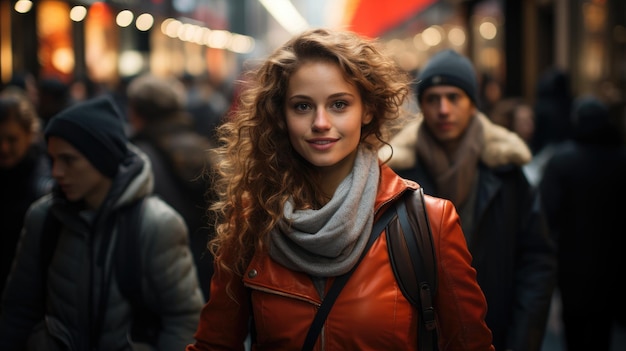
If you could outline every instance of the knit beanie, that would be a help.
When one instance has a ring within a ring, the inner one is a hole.
[[[104,175],[110,178],[114,177],[127,152],[127,138],[123,126],[121,115],[111,99],[107,97],[98,97],[74,105],[60,112],[51,119],[43,133],[47,142],[50,136],[55,136],[63,139],[71,144],[88,159],[93,166]]]
[[[417,96],[418,102],[420,102],[422,93],[431,86],[442,85],[449,85],[457,87],[463,90],[474,103],[477,104],[478,83],[475,70],[470,60],[451,49],[447,49],[435,54],[419,73],[417,77]]]
[[[572,115],[572,120],[574,132],[574,136],[578,139],[588,139],[596,137],[600,138],[607,137],[607,132],[611,129],[610,114],[608,106],[595,96],[589,95],[584,95],[576,99],[573,104]]]

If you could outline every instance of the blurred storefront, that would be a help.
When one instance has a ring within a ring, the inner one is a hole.
[[[254,46],[254,38],[228,31],[229,11],[227,0],[166,1],[162,0],[141,1],[135,0],[82,1],[41,0],[36,2],[26,1],[2,2],[0,14],[0,37],[2,44],[0,55],[0,71],[2,83],[8,82],[13,74],[20,72],[29,72],[39,79],[53,77],[68,83],[75,79],[86,77],[98,84],[113,88],[117,85],[120,79],[148,71],[163,75],[207,75],[219,80],[234,74],[237,63],[237,56],[251,51]]]
[[[403,1],[399,0],[384,2],[389,6],[405,7],[405,17],[399,17],[396,24],[377,34],[382,37],[400,64],[408,71],[417,71],[432,54],[444,48],[453,48],[469,56],[475,64],[481,78],[490,77],[500,83],[503,96],[522,96],[532,103],[537,79],[548,68],[556,67],[569,72],[572,79],[572,91],[578,94],[593,92],[602,96],[613,104],[623,104],[626,98],[626,2],[619,0],[476,0]],[[364,28],[369,17],[351,19],[352,29]],[[353,0],[358,3],[371,2],[370,8],[378,7],[376,0]],[[412,11],[408,10],[411,4],[416,8]],[[364,29],[362,33],[369,34],[368,29]],[[414,15],[407,18],[406,13]]]
[[[410,71],[417,71],[434,52],[449,46],[471,57],[480,73],[492,77],[501,84],[504,95],[522,96],[532,101],[537,77],[547,68],[555,66],[571,72],[573,89],[577,93],[598,92],[618,103],[626,98],[626,2],[619,0],[328,0],[151,0],[65,1],[58,0],[20,1],[0,1],[0,80],[5,84],[15,72],[28,71],[38,77],[55,76],[67,81],[85,76],[99,83],[114,85],[121,79],[144,71],[176,75],[189,74],[210,76],[219,81],[236,78],[245,60],[264,56],[293,33],[282,28],[264,8],[272,4],[295,5],[307,20],[299,19],[292,23],[297,30],[303,26],[339,26],[382,38],[401,66]],[[30,4],[29,10],[18,9],[20,4]],[[331,25],[328,17],[335,17]]]

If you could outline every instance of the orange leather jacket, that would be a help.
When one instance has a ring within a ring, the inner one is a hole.
[[[322,301],[310,277],[304,273],[291,271],[275,262],[265,253],[256,253],[242,279],[237,279],[231,286],[235,301],[228,295],[225,288],[231,275],[223,273],[217,265],[211,284],[210,299],[203,308],[194,345],[187,346],[187,351],[206,350],[244,350],[244,341],[249,332],[250,316],[254,315],[252,350],[299,350],[302,346],[309,327]],[[404,297],[396,282],[389,259],[386,237],[383,232],[372,246],[341,292],[330,312],[315,347],[315,351],[330,350],[418,350],[418,313]],[[493,350],[491,333],[484,320],[487,308],[486,301],[476,280],[476,272],[471,266],[471,256],[468,250],[455,208],[449,201],[426,196],[426,206],[431,226],[438,263],[438,286],[435,298],[440,350]],[[378,191],[375,206],[377,217],[408,188],[417,188],[418,184],[401,178],[385,165],[381,165],[381,181]],[[327,290],[333,282],[331,277],[325,286]]]

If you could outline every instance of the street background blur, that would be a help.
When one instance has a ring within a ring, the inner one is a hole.
[[[593,93],[608,103],[620,129],[626,127],[626,1],[616,0],[292,0],[111,0],[106,1],[2,0],[0,6],[0,86],[32,80],[42,89],[68,89],[68,103],[106,92],[115,93],[123,104],[126,84],[134,77],[147,72],[157,75],[178,77],[188,85],[191,99],[200,99],[210,104],[212,113],[220,115],[227,111],[236,93],[238,79],[243,71],[265,57],[294,34],[308,28],[321,27],[350,29],[370,37],[378,37],[403,69],[416,73],[432,54],[444,48],[452,48],[470,57],[480,75],[482,110],[489,110],[496,101],[512,97],[520,99],[532,107],[537,96],[537,84],[544,72],[555,69],[567,73],[572,94],[576,96]],[[564,351],[559,320],[559,298],[556,294],[549,322],[544,351]],[[626,350],[626,332],[621,329],[615,334],[615,350]],[[33,100],[43,106],[55,106],[42,100],[42,93]],[[45,110],[40,109],[41,118],[47,118]]]
[[[500,97],[519,96],[533,103],[537,79],[547,69],[557,67],[571,74],[573,92],[577,95],[589,92],[599,94],[617,108],[623,108],[626,86],[626,2],[619,0],[388,0],[141,0],[75,1],[46,0],[32,1],[0,1],[0,80],[5,84],[18,72],[29,72],[39,79],[54,77],[68,83],[85,80],[99,89],[115,90],[130,77],[146,71],[161,75],[192,76],[200,77],[215,90],[229,94],[235,81],[247,64],[254,65],[254,60],[263,58],[292,35],[308,27],[328,27],[352,29],[365,35],[381,38],[400,65],[408,71],[417,71],[431,54],[449,46],[469,56],[484,80],[497,82]]]

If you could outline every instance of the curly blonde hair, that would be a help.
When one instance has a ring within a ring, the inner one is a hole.
[[[320,207],[322,202],[316,170],[295,152],[289,141],[285,117],[285,101],[289,78],[304,62],[319,61],[332,62],[339,66],[346,80],[358,88],[366,112],[372,114],[374,121],[362,127],[361,143],[375,149],[384,145],[392,127],[402,114],[402,108],[409,94],[409,75],[400,69],[392,59],[382,53],[376,40],[366,39],[352,32],[314,29],[296,36],[279,48],[259,66],[249,71],[242,82],[242,89],[235,108],[225,123],[218,128],[219,140],[217,174],[214,184],[219,200],[209,208],[216,221],[216,236],[209,242],[209,248],[222,269],[238,275],[242,274],[255,251],[266,250],[268,235],[282,216],[284,203],[291,198],[297,209]]]

